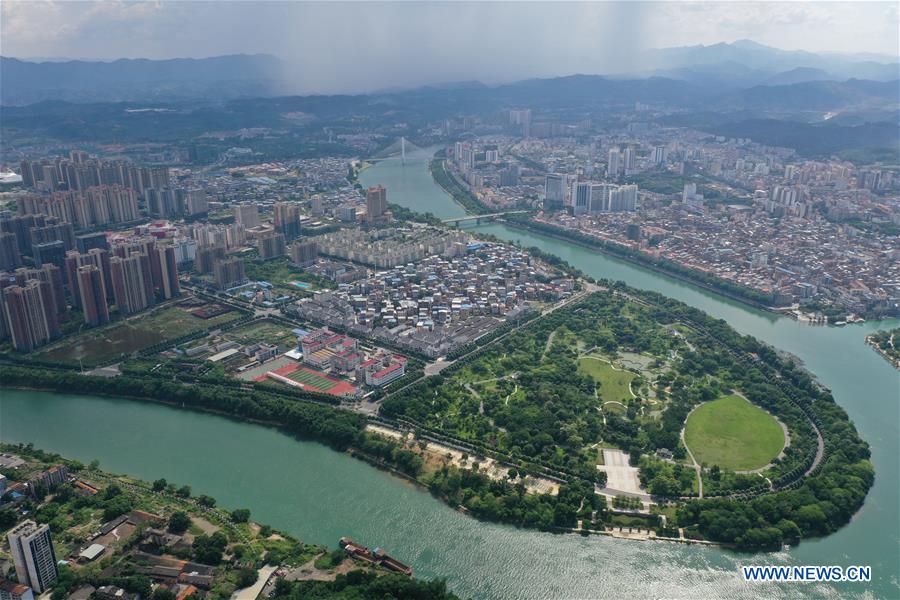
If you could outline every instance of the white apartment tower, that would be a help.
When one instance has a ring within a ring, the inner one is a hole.
[[[34,521],[27,520],[9,532],[7,536],[16,571],[19,582],[30,586],[35,592],[40,593],[49,588],[57,579],[58,575],[56,558],[48,524],[38,526]]]
[[[618,149],[614,148],[609,151],[607,173],[608,177],[612,178],[617,177],[620,170],[620,153]]]
[[[545,194],[544,209],[560,209],[564,207],[566,196],[566,175],[562,174],[547,174],[545,182]]]

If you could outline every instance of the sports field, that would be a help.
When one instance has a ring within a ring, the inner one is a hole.
[[[738,470],[751,470],[764,467],[783,450],[785,440],[782,427],[770,414],[737,395],[729,395],[701,405],[689,415],[685,428],[685,441],[696,461],[709,466],[718,465],[723,469]]]
[[[598,392],[600,397],[604,402],[613,401],[625,402],[633,397],[629,387],[631,382],[635,377],[635,373],[614,369],[609,363],[604,360],[592,357],[582,357],[578,362],[578,369],[593,378],[599,385]]]
[[[289,378],[310,387],[326,392],[335,386],[339,382],[335,380],[331,379],[326,376],[305,368],[301,368],[288,375]]]
[[[345,380],[331,377],[296,363],[292,363],[273,370],[275,374],[288,378],[301,384],[306,388],[336,396],[344,396],[348,394],[355,394],[357,390],[352,384]],[[266,374],[255,377],[256,381],[266,381]]]

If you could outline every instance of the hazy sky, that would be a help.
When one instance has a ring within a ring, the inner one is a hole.
[[[898,56],[898,2],[610,2],[606,3],[482,2],[327,2],[240,2],[218,1],[93,2],[24,0],[3,0],[0,4],[0,50],[4,56],[93,59],[199,57],[236,53],[270,53],[292,61],[304,88],[321,92],[379,88],[431,82],[479,79],[486,82],[508,81],[532,76],[622,72],[639,66],[634,61],[642,49],[733,41],[744,38],[781,48],[839,52],[871,52]]]

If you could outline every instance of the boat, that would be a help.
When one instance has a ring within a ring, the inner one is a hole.
[[[382,548],[376,547],[373,551],[366,547],[356,543],[351,539],[347,537],[342,537],[339,541],[339,546],[347,552],[353,558],[380,565],[389,570],[412,576],[413,572],[412,568],[387,554]]]

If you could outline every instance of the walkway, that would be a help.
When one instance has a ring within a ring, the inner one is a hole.
[[[697,462],[685,440],[685,427],[683,426],[680,432],[680,437],[682,444],[685,448],[688,455],[696,472],[698,483],[698,494],[699,498],[703,499],[703,491],[702,468]],[[685,426],[690,416],[690,415],[701,405],[697,405],[690,411],[685,419]]]
[[[252,586],[235,591],[231,596],[231,600],[256,600],[272,575],[278,568],[277,566],[266,565],[258,570],[258,579]]]

